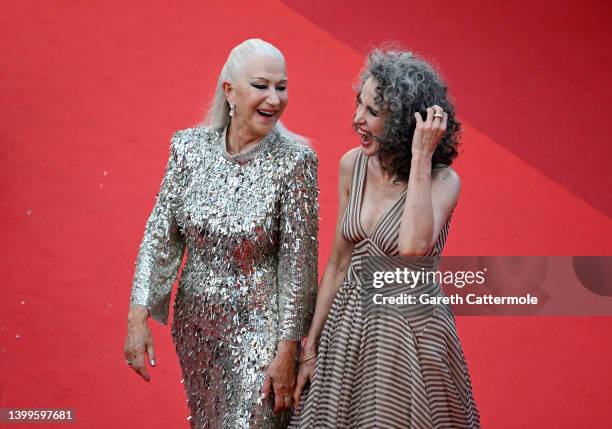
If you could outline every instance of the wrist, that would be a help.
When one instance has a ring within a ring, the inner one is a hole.
[[[132,325],[143,324],[147,321],[149,314],[148,307],[141,305],[135,305],[130,308],[128,315],[128,324]]]
[[[413,154],[411,161],[410,176],[410,180],[416,180],[420,178],[425,179],[430,178],[433,163],[432,162],[432,156],[424,153]]]
[[[317,358],[317,354],[304,354],[300,359],[300,363],[303,364],[307,362],[313,361]]]
[[[280,355],[288,357],[295,357],[297,353],[298,347],[298,341],[283,340],[279,342],[277,348],[277,355]]]
[[[304,346],[302,350],[302,356],[309,356],[317,353],[317,350],[318,338],[312,336],[308,336]]]
[[[414,165],[416,163],[427,163],[431,164],[433,156],[433,153],[429,153],[431,152],[416,150],[418,151],[412,151],[411,163]]]

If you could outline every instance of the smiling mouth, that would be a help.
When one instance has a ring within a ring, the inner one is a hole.
[[[277,111],[271,111],[259,109],[256,109],[257,113],[262,116],[267,118],[271,118],[275,116],[277,113]]]
[[[355,126],[355,130],[357,133],[361,138],[361,143],[366,146],[370,144],[373,140],[372,138],[372,134],[365,131],[357,126]]]

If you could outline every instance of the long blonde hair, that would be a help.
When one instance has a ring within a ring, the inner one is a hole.
[[[235,82],[241,70],[246,62],[250,59],[257,56],[269,56],[279,59],[285,63],[284,57],[280,50],[271,44],[260,39],[248,39],[243,42],[232,49],[221,71],[214,96],[202,125],[208,128],[220,130],[224,129],[230,123],[229,106],[223,88],[223,81]],[[278,120],[275,125],[274,128],[278,133],[304,144],[308,144],[308,140],[304,137],[290,131]]]

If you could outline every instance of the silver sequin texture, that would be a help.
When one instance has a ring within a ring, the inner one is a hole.
[[[287,425],[288,413],[274,416],[269,400],[262,401],[260,393],[266,366],[273,360],[278,340],[300,340],[305,334],[314,310],[317,278],[318,220],[317,157],[311,149],[272,131],[260,143],[235,156],[230,156],[225,150],[225,132],[194,128],[176,132],[172,140],[170,159],[154,208],[148,220],[137,260],[130,304],[146,305],[156,320],[167,324],[171,288],[187,248],[187,258],[182,272],[175,303],[172,333],[182,369],[191,416],[189,422],[193,428],[278,428]]]

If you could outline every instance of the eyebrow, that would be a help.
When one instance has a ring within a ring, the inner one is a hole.
[[[367,104],[365,103],[364,103],[361,96],[363,94],[360,92],[358,92],[356,96],[356,99],[363,104]],[[372,105],[368,104],[367,105],[368,107],[372,107]]]
[[[256,76],[251,78],[253,80],[259,79],[267,82],[269,82],[271,81],[263,77]],[[287,77],[282,79],[277,82],[278,83],[288,83]]]
[[[357,93],[356,98],[359,102],[366,105],[374,114],[379,115],[383,113],[384,109],[376,105],[376,104],[373,106],[369,104],[363,103],[363,101],[361,98],[362,93],[361,91]]]

